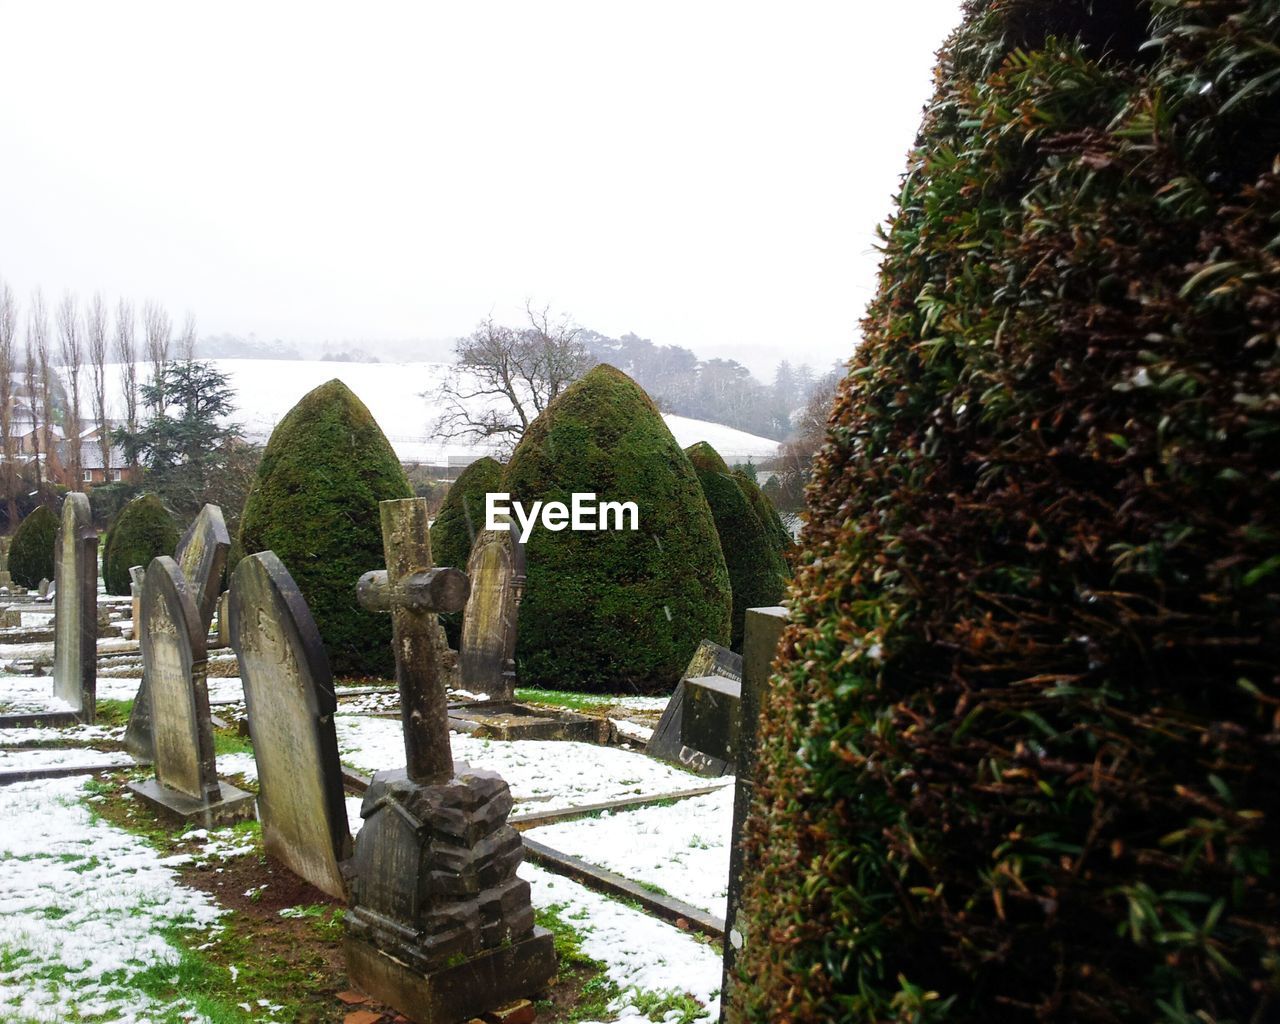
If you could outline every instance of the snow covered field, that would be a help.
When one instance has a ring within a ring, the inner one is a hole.
[[[215,928],[219,910],[208,896],[183,886],[174,870],[183,858],[163,858],[144,840],[93,818],[85,777],[0,786],[0,941],[0,1019],[144,1021],[191,1012],[189,1007],[155,1004],[129,983],[132,976],[156,965],[177,963],[178,951],[166,937],[173,927]],[[718,792],[669,804],[610,813],[532,829],[530,837],[723,917],[733,790],[728,779]],[[584,954],[607,964],[607,975],[622,991],[604,1019],[640,1024],[651,1019],[636,1006],[640,993],[688,993],[706,1008],[710,1021],[717,1016],[722,964],[718,946],[531,863],[519,870],[531,884],[535,906],[553,909],[580,934]],[[500,772],[510,785],[520,812],[566,808],[632,796],[649,796],[706,786],[708,781],[626,749],[571,742],[485,740],[453,735],[454,758]],[[121,738],[122,729],[78,726],[69,729],[0,729],[0,768],[126,760],[125,754],[96,751],[93,744]],[[342,760],[365,772],[399,767],[405,759],[399,721],[347,712],[336,719]],[[0,675],[0,705],[48,706],[50,679]],[[253,847],[228,829],[204,834],[195,861],[209,863],[246,855]],[[252,753],[220,753],[219,774],[257,778]],[[131,700],[138,679],[101,679],[101,696]],[[210,680],[224,700],[240,697],[239,679]],[[358,796],[346,801],[352,832],[360,828]],[[57,740],[78,742],[78,749],[29,749]],[[645,697],[635,710],[655,711],[663,702]],[[255,1007],[252,1019],[274,1020],[270,1007]]]
[[[309,391],[335,377],[343,381],[369,408],[402,461],[446,465],[452,459],[461,464],[488,451],[470,442],[443,442],[433,436],[432,425],[442,410],[435,396],[451,365],[431,362],[393,363],[355,363],[318,361],[232,360],[209,361],[228,376],[237,393],[235,418],[253,440],[264,442],[281,418]],[[730,462],[763,459],[775,454],[779,442],[714,423],[675,415],[663,416],[682,448],[706,440]],[[109,364],[108,403],[119,403],[120,364]],[[147,379],[149,364],[139,364],[139,380]],[[476,399],[477,410],[484,406]]]

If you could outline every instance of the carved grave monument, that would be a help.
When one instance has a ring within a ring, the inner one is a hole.
[[[337,706],[329,664],[315,622],[293,578],[273,552],[268,551],[245,557],[234,571],[228,616],[231,643],[240,667],[259,782],[258,810],[266,852],[316,887],[343,901],[348,895],[342,865],[352,852],[334,718]]]
[[[97,618],[97,559],[98,537],[92,525],[89,500],[83,493],[71,492],[66,495],[55,545],[55,593],[53,695],[69,703],[80,721],[92,724],[95,714]]]
[[[492,700],[510,700],[514,697],[515,677],[514,660],[519,606],[524,584],[524,545],[519,542],[513,523],[508,529],[481,532],[475,542],[466,568],[472,588],[464,611],[459,650],[459,682],[462,689],[487,694]]]
[[[188,583],[197,611],[202,638],[206,637],[218,600],[230,542],[221,509],[217,505],[205,504],[175,548],[175,560]],[[138,760],[149,761],[153,758],[150,697],[148,679],[145,670],[134,701],[125,737],[126,749]],[[143,573],[130,568],[130,573],[134,583],[134,634],[142,646],[147,640],[139,620]]]
[[[467,598],[467,577],[456,568],[432,568],[426,503],[421,498],[380,502],[387,569],[362,576],[357,593],[364,608],[391,612],[408,767],[375,775],[360,810],[365,822],[355,844],[351,908],[346,917],[345,953],[352,983],[421,1024],[464,1021],[544,988],[556,971],[552,935],[535,926],[528,885],[515,875],[523,853],[520,837],[506,821],[513,802],[507,785],[497,774],[452,761],[445,687],[441,665],[445,643],[435,613],[460,610]]]
[[[156,777],[129,785],[131,790],[165,819],[207,827],[226,825],[254,817],[253,796],[218,779],[206,679],[206,635],[187,579],[172,558],[159,555],[149,566],[145,576],[141,613],[141,634],[144,678],[149,688],[153,757]]]

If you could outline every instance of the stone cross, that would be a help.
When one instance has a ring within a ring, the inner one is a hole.
[[[53,696],[69,702],[83,722],[92,723],[95,715],[97,618],[97,557],[98,537],[92,523],[89,500],[83,493],[71,492],[66,495],[55,545],[55,596]]]
[[[342,866],[352,852],[334,717],[337,706],[330,669],[316,624],[295,582],[275,553],[268,551],[244,557],[234,572],[226,620],[242,676],[259,783],[258,811],[266,852],[322,891],[345,901],[348,894]]]
[[[465,607],[459,649],[460,682],[463,688],[484,693],[495,699],[511,699],[514,695],[514,660],[518,618],[518,606],[524,583],[524,545],[519,542],[515,523],[507,529],[481,532],[466,565],[472,589]]]
[[[392,613],[394,650],[409,778],[418,783],[440,783],[452,777],[454,767],[450,745],[446,689],[442,661],[447,646],[436,613],[460,611],[464,606],[471,587],[466,574],[455,568],[437,568],[432,565],[426,500],[417,498],[379,502],[386,568],[365,573],[357,584],[357,597],[363,608]]]

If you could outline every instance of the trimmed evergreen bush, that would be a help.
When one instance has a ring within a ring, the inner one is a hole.
[[[242,517],[239,547],[245,555],[272,549],[292,574],[314,617],[335,675],[393,675],[390,617],[365,611],[356,600],[356,582],[362,573],[385,566],[378,501],[411,497],[411,490],[395,453],[365,405],[336,378],[305,395],[276,427],[268,443]]]
[[[599,364],[555,399],[524,434],[507,468],[505,486],[527,509],[537,500],[569,503],[574,492],[596,493],[598,501],[636,502],[639,530],[557,531],[535,527],[526,547],[528,581],[521,608],[516,656],[522,683],[568,689],[616,691],[667,691],[675,684],[685,663],[702,638],[728,641],[731,609],[728,576],[712,516],[687,456],[675,441],[653,402],[635,382],[612,366]]]
[[[111,526],[102,545],[102,572],[106,592],[115,595],[127,595],[131,593],[131,581],[129,570],[133,565],[147,567],[155,556],[166,554],[172,556],[180,538],[177,525],[157,495],[149,493],[138,497],[124,506]]]
[[[732,475],[739,487],[764,526],[775,551],[783,563],[783,571],[785,575],[790,575],[790,559],[795,545],[791,535],[773,504],[763,491],[754,478],[740,469],[734,469]]]
[[[1168,3],[969,0],[964,23],[949,42],[886,242],[881,282],[815,470],[793,610],[761,716],[761,756],[747,832],[744,905],[734,925],[746,936],[729,997],[731,1021],[1108,1022],[1260,1022],[1280,1015],[1280,292],[1280,6],[1272,2]]]
[[[786,570],[772,538],[751,504],[743,486],[709,443],[699,442],[685,449],[690,459],[712,514],[729,576],[732,598],[731,636],[730,647],[741,651],[744,617],[747,608],[776,605],[780,599],[785,586]]]
[[[54,551],[59,523],[59,516],[48,507],[41,505],[36,508],[21,521],[11,540],[8,558],[8,568],[14,583],[29,589],[37,587],[41,579],[46,578],[52,581],[54,577]]]
[[[432,557],[435,565],[454,567],[465,571],[475,537],[485,528],[485,494],[502,490],[503,466],[493,458],[483,457],[466,466],[449,488],[430,530]],[[440,614],[450,645],[456,649],[459,643],[462,613]]]

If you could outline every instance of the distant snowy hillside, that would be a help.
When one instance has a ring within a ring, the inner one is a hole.
[[[250,438],[264,444],[277,423],[304,394],[333,378],[341,379],[369,408],[402,461],[439,465],[465,462],[488,451],[481,443],[457,441],[443,442],[433,437],[430,429],[441,411],[432,398],[422,398],[423,392],[433,396],[452,367],[443,363],[361,363],[245,359],[208,361],[230,377],[237,394],[238,407],[235,417]],[[664,418],[681,447],[706,440],[731,463],[768,458],[776,453],[778,442],[715,423],[668,414]],[[120,416],[119,365],[110,366],[110,400],[114,403],[113,415]],[[145,380],[149,372],[148,364],[139,364],[139,379]]]

